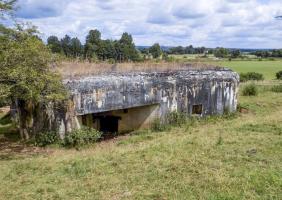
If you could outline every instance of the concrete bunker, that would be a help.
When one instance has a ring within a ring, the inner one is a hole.
[[[167,113],[175,111],[198,116],[215,115],[219,115],[225,112],[236,112],[239,75],[231,70],[222,68],[212,68],[214,69],[198,70],[193,69],[185,70],[176,70],[164,72],[141,72],[113,73],[96,76],[85,77],[78,79],[73,79],[65,80],[64,83],[70,91],[72,95],[71,99],[74,104],[75,117],[78,119],[78,127],[85,125],[95,128],[104,132],[116,132],[121,133],[143,128],[147,128],[155,118],[164,118]]]
[[[236,111],[239,80],[239,75],[231,70],[224,68],[218,68],[215,67],[206,69],[195,69],[191,68],[166,71],[142,72],[113,72],[105,74],[77,77],[63,80],[63,83],[70,93],[70,98],[66,105],[61,105],[60,102],[51,102],[47,104],[38,105],[36,115],[32,112],[28,118],[33,120],[25,121],[25,116],[21,116],[22,112],[18,112],[21,120],[26,130],[35,133],[46,131],[57,131],[62,139],[63,137],[74,129],[79,129],[83,126],[89,126],[104,132],[116,133],[122,133],[131,131],[142,128],[148,128],[153,120],[157,118],[163,119],[168,113],[177,111],[190,115],[204,116],[209,115],[220,115],[226,112],[232,112]],[[25,108],[17,106],[18,110],[22,110]]]

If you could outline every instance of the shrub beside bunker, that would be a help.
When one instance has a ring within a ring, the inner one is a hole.
[[[242,95],[245,96],[257,96],[258,94],[258,90],[257,86],[253,83],[252,83],[245,85],[242,91]]]
[[[254,81],[263,81],[264,79],[264,78],[263,74],[262,74],[255,72],[249,72],[247,73],[240,73],[240,80],[241,82]]]
[[[35,138],[35,145],[42,147],[44,147],[53,144],[58,144],[67,147],[74,147],[86,145],[97,142],[101,137],[102,133],[92,128],[88,127],[83,127],[80,129],[74,130],[68,134],[67,134],[63,140],[61,140],[56,132],[45,132],[38,134]]]

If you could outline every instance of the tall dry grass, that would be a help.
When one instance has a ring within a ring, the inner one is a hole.
[[[96,75],[114,72],[150,72],[159,71],[157,72],[164,71],[178,70],[189,69],[208,69],[215,68],[217,67],[212,65],[201,63],[178,63],[174,62],[174,63],[163,62],[155,63],[151,62],[135,63],[117,63],[113,64],[105,63],[99,63],[79,62],[81,61],[73,62],[68,62],[64,61],[59,64],[54,69],[59,72],[64,78],[74,78],[84,76]]]

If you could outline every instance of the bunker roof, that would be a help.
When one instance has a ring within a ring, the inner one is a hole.
[[[96,79],[119,78],[132,77],[130,78],[139,77],[183,77],[190,78],[198,76],[211,76],[220,78],[224,74],[232,73],[233,71],[227,68],[211,65],[200,63],[149,63],[134,63],[112,64],[114,65],[99,63],[101,64],[83,63],[85,64],[77,63],[79,64],[69,63],[63,63],[62,67],[57,69],[62,75],[64,79],[64,82],[75,81],[87,81]]]
[[[78,88],[76,87],[83,88],[90,88],[93,86],[97,87],[101,86],[118,84],[121,82],[129,83],[135,82],[139,83],[143,82],[147,80],[157,81],[161,81],[167,80],[165,81],[183,80],[191,82],[208,81],[215,81],[224,80],[229,81],[233,80],[234,81],[239,82],[239,75],[231,70],[226,68],[197,69],[193,69],[181,69],[165,71],[143,72],[113,72],[96,75],[92,75],[86,76],[67,79],[64,80],[64,84],[68,85],[71,88]]]

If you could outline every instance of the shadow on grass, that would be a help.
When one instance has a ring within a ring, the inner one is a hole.
[[[29,143],[24,142],[20,140],[19,134],[16,129],[13,126],[9,125],[11,126],[0,127],[0,161],[3,160],[10,160],[29,157],[44,154],[49,151],[48,150],[43,148],[37,147]]]
[[[17,129],[12,123],[11,118],[9,113],[7,113],[7,114],[1,117],[0,115],[0,160],[8,160],[17,159],[21,157],[32,156],[36,155],[44,151],[46,151],[45,150],[41,148],[35,147],[22,141],[21,140],[19,133]]]
[[[18,130],[12,125],[8,125],[0,127],[0,140],[4,139],[10,141],[14,142],[19,141],[20,141],[21,138],[20,138]]]

